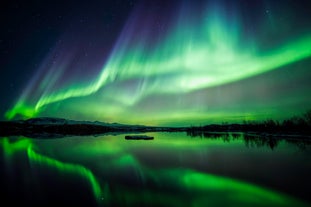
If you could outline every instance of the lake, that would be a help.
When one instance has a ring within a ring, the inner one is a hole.
[[[58,205],[93,206],[253,206],[310,206],[311,162],[311,143],[273,139],[264,139],[260,137],[251,138],[241,134],[222,134],[218,135],[204,134],[188,135],[184,132],[158,132],[156,133],[147,133],[148,136],[154,136],[154,140],[125,140],[124,135],[83,136],[49,139],[34,139],[23,137],[4,137],[0,138],[1,160],[1,200],[12,205],[29,206],[53,204]]]

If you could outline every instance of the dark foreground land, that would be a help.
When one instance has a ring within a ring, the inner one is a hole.
[[[41,118],[34,118],[26,120],[8,121],[4,121],[0,122],[0,137],[9,136],[23,136],[33,138],[56,138],[68,136],[83,135],[95,135],[136,133],[157,132],[185,132],[190,136],[210,136],[214,134],[221,133],[236,132],[243,133],[254,136],[286,138],[293,138],[311,141],[311,112],[308,112],[301,118],[294,117],[281,123],[270,120],[258,123],[252,122],[240,124],[215,124],[196,127],[160,127],[137,125],[127,125],[115,123],[94,122],[66,120],[67,119],[45,117]]]

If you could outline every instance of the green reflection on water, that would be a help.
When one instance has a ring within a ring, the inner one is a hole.
[[[81,165],[68,163],[64,163],[60,161],[54,159],[37,153],[33,150],[31,146],[27,148],[27,153],[29,157],[31,162],[36,162],[41,164],[45,164],[45,165],[54,167],[63,172],[71,173],[75,173],[88,180],[91,185],[95,198],[100,199],[102,195],[101,188],[97,180],[91,171],[85,167]]]
[[[153,141],[126,141],[122,135],[116,136],[90,137],[74,137],[61,139],[41,140],[21,139],[13,143],[7,137],[1,140],[7,159],[18,151],[25,151],[31,163],[44,165],[48,168],[54,168],[64,173],[76,174],[80,178],[87,179],[100,206],[136,206],[140,205],[165,206],[279,206],[309,206],[297,199],[287,195],[240,180],[212,174],[195,168],[193,164],[200,153],[204,151],[209,152],[215,148],[228,150],[232,147],[240,149],[243,143],[240,139],[228,144],[221,140],[193,139],[179,133],[157,133],[152,135],[157,138]],[[203,154],[207,156],[212,154]]]
[[[189,189],[194,190],[203,190],[222,191],[222,199],[226,198],[228,200],[234,201],[238,201],[242,203],[246,203],[251,202],[249,203],[271,204],[275,205],[296,203],[285,197],[279,194],[257,186],[235,180],[227,178],[217,176],[213,175],[190,171],[186,171],[181,178],[180,182]]]
[[[52,167],[64,173],[75,174],[85,179],[89,182],[95,197],[99,202],[103,196],[102,193],[101,188],[96,178],[90,170],[83,166],[78,164],[65,163],[49,157],[40,154],[35,152],[33,148],[33,144],[31,140],[32,139],[28,139],[20,137],[16,142],[10,143],[10,138],[3,138],[0,143],[2,144],[7,161],[11,159],[9,158],[14,155],[14,152],[21,151],[26,151],[30,162],[33,164],[39,164],[47,166]]]
[[[7,157],[15,153],[15,152],[24,150],[31,145],[31,140],[29,139],[21,139],[16,142],[11,143],[9,138],[2,138],[0,141],[1,145],[3,145],[3,148],[5,156]]]

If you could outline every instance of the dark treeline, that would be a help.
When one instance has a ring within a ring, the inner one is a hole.
[[[297,137],[293,136],[289,137],[267,136],[269,137],[258,135],[260,134],[252,134],[241,132],[215,132],[193,131],[188,131],[187,134],[189,136],[195,138],[216,139],[221,140],[225,143],[228,143],[232,141],[241,140],[245,143],[245,146],[250,147],[257,147],[255,148],[263,147],[267,147],[271,149],[272,150],[276,148],[279,144],[283,140],[291,144],[296,145],[299,149],[304,150],[305,150],[308,145],[309,147],[311,143],[311,139],[301,139],[301,137]]]
[[[291,118],[281,121],[277,121],[270,119],[260,122],[256,122],[252,121],[248,122],[246,121],[241,124],[221,124],[217,125],[217,124],[208,125],[197,127],[190,127],[186,130],[189,135],[202,132],[244,132],[263,133],[267,135],[271,134],[278,135],[311,135],[311,110],[309,110],[301,116],[295,116]]]

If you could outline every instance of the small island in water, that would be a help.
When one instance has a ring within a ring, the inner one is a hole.
[[[154,138],[153,136],[141,135],[126,135],[125,138],[127,140],[153,140]]]

